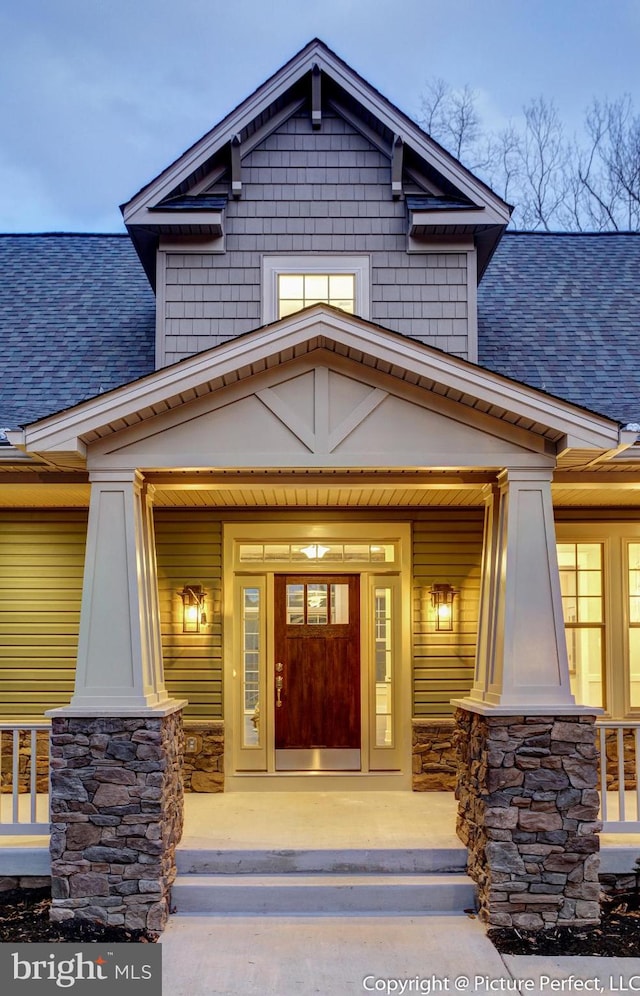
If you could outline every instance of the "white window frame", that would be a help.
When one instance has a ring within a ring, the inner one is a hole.
[[[370,316],[370,259],[369,255],[317,254],[263,255],[262,264],[262,325],[278,320],[278,276],[285,274],[352,274],[355,278],[355,291],[354,314],[368,320]]]

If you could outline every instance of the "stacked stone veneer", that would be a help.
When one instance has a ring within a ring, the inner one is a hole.
[[[111,925],[162,930],[169,912],[169,894],[175,875],[175,850],[182,834],[183,818],[182,760],[183,742],[181,714],[177,712],[165,717],[125,718],[54,718],[52,722],[51,767],[51,814],[52,920],[90,919]]]
[[[412,724],[412,786],[414,791],[452,791],[456,788],[457,766],[457,755],[455,741],[455,725],[453,719],[415,719]]]
[[[516,926],[535,929],[552,924],[563,925],[591,923],[599,921],[599,862],[597,764],[593,716],[482,716],[460,709],[456,713],[459,758],[458,809],[458,834],[469,849],[468,872],[478,885],[480,916],[492,926]]]
[[[224,723],[220,721],[201,723],[190,721],[185,724],[184,786],[185,792],[196,792],[219,793],[224,791]]]

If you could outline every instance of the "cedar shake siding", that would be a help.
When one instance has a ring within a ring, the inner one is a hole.
[[[242,170],[242,198],[229,200],[225,212],[225,252],[160,252],[158,280],[158,320],[159,354],[164,366],[249,331],[261,324],[262,254],[368,254],[371,261],[370,320],[464,358],[468,356],[468,325],[467,260],[474,258],[453,243],[415,253],[407,253],[407,208],[404,200],[391,198],[391,169],[389,160],[339,116],[325,114],[321,132],[313,132],[308,114],[293,117],[245,158]],[[475,286],[470,299],[475,303]]]

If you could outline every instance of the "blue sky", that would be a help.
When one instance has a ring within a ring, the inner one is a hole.
[[[6,0],[0,7],[0,231],[123,231],[119,207],[313,37],[318,36],[405,112],[416,115],[426,79],[438,75],[457,87],[468,83],[477,90],[485,120],[499,127],[518,114],[526,100],[542,94],[555,100],[569,131],[578,127],[591,96],[616,97],[630,92],[640,112],[640,0],[280,0],[19,0]]]

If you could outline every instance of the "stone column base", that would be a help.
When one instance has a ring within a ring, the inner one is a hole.
[[[480,917],[491,925],[537,929],[551,925],[593,924],[599,922],[599,861],[597,769],[594,716],[486,716],[459,709],[456,713],[459,764],[457,832],[469,851],[468,870],[478,887]]]
[[[52,920],[87,919],[134,929],[162,930],[169,914],[169,892],[176,875],[175,850],[183,828],[183,799],[182,776],[183,737],[181,711],[166,716],[137,718],[94,718],[54,717],[52,721],[51,752],[51,814]]]

